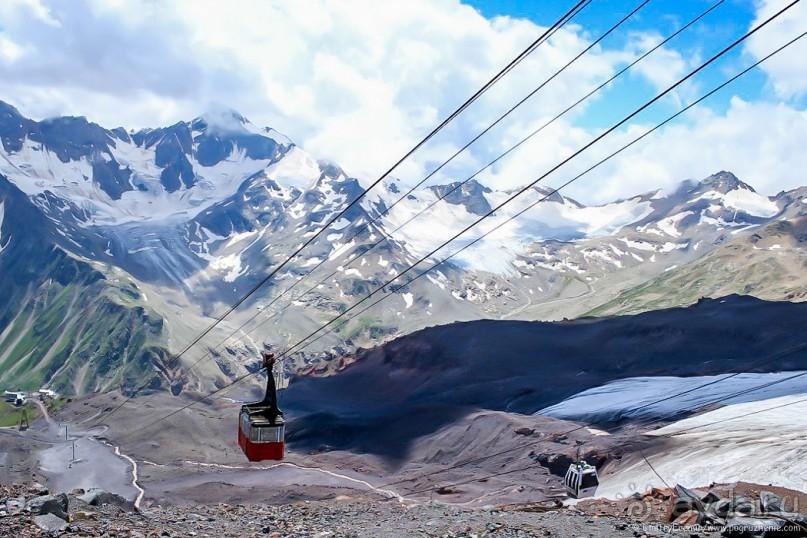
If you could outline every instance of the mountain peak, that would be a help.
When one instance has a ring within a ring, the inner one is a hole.
[[[207,131],[209,130],[222,131],[226,133],[240,133],[255,131],[256,129],[248,129],[247,126],[253,126],[245,117],[233,109],[219,105],[212,105],[209,110],[191,122],[191,126],[194,130]]]
[[[710,190],[714,190],[725,194],[731,191],[739,189],[743,189],[755,192],[753,188],[747,184],[741,181],[733,174],[727,171],[721,171],[706,178],[700,182],[702,185],[710,188]]]
[[[491,207],[484,195],[493,191],[476,180],[472,179],[457,189],[459,183],[455,182],[447,185],[440,185],[429,187],[438,197],[442,197],[446,203],[457,205],[464,205],[468,212],[478,215],[484,215],[490,211]]]

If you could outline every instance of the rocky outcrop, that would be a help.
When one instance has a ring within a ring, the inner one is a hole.
[[[68,497],[63,492],[55,495],[46,495],[33,497],[26,502],[25,509],[33,515],[42,515],[51,514],[65,520],[68,518]]]

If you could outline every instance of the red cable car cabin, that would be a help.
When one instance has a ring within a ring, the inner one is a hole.
[[[285,425],[282,412],[278,407],[275,382],[272,370],[275,360],[273,354],[266,353],[264,357],[264,366],[267,370],[267,385],[266,394],[263,401],[242,405],[239,417],[239,425],[238,442],[249,461],[282,460],[285,452]]]

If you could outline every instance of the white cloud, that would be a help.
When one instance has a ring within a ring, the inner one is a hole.
[[[68,4],[42,1],[37,11],[18,5],[3,32],[9,49],[25,51],[15,62],[0,62],[0,76],[10,83],[6,97],[34,117],[59,113],[84,114],[104,125],[138,127],[194,117],[209,101],[221,102],[243,112],[254,122],[282,130],[318,156],[333,159],[355,174],[377,175],[543,31],[530,22],[508,18],[484,19],[473,9],[454,0],[381,3],[369,0],[273,2],[247,0],[234,5],[216,1],[178,2],[142,2],[81,0]],[[544,46],[448,131],[441,141],[459,145],[589,43],[581,28],[570,26]],[[561,104],[569,93],[611,73],[621,55],[597,49],[549,86],[525,108],[526,115]],[[57,28],[42,21],[45,14],[59,23]]]
[[[693,108],[688,122],[670,126],[652,135],[584,178],[566,191],[569,195],[587,199],[603,202],[628,194],[646,192],[661,187],[672,188],[682,180],[689,178],[698,180],[709,174],[722,170],[730,170],[757,190],[768,195],[807,184],[807,152],[803,152],[803,141],[807,139],[807,110],[798,110],[781,103],[750,103],[734,97],[726,114],[718,115],[705,108]],[[593,156],[586,159],[590,164],[638,136],[651,126],[637,125],[613,138],[595,151]]]
[[[776,92],[780,97],[789,98],[807,94],[807,38],[802,40],[762,65],[762,69],[768,76]],[[767,27],[750,38],[745,50],[758,60],[807,29],[807,4],[801,2],[791,8]],[[756,17],[753,25],[755,26],[785,7],[791,1],[779,0],[761,0],[758,5]]]
[[[488,20],[456,0],[414,0],[394,3],[371,0],[221,1],[51,0],[11,0],[0,2],[0,77],[5,82],[2,96],[33,118],[78,113],[107,126],[138,127],[164,125],[198,116],[212,102],[238,109],[258,125],[275,127],[318,157],[334,160],[353,175],[375,178],[543,31],[530,21],[504,17]],[[700,108],[687,123],[667,129],[596,175],[596,183],[569,191],[583,200],[604,200],[648,190],[689,177],[700,178],[719,169],[729,169],[767,192],[805,182],[791,171],[805,168],[797,142],[804,139],[804,112],[786,105],[735,102],[724,116]],[[510,120],[504,122],[437,177],[442,181],[463,179],[659,40],[656,34],[635,33],[622,49],[596,47],[532,99]],[[569,25],[523,64],[395,174],[411,185],[595,39],[581,26]],[[576,125],[584,111],[581,106],[482,177],[494,187],[509,188],[533,179],[597,134]],[[695,61],[665,47],[639,64],[637,72],[656,88],[666,87]],[[797,60],[805,54],[803,45],[786,61],[770,64],[766,71],[780,97],[790,97],[807,91],[807,64]],[[756,57],[769,51],[782,32],[767,32],[746,49]],[[549,180],[556,182],[586,164],[581,160]],[[785,25],[807,27],[803,8]],[[759,5],[760,18],[781,2],[769,0]],[[606,154],[607,146],[593,148],[589,159]],[[587,107],[608,102],[598,95]],[[687,101],[694,86],[687,86],[682,97]]]
[[[634,72],[644,76],[652,85],[658,91],[665,89],[673,84],[690,70],[690,67],[679,52],[664,45],[633,67]],[[633,33],[627,47],[638,56],[653,48],[665,38],[657,33]]]

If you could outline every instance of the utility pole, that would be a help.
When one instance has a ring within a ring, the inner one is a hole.
[[[19,429],[20,431],[24,431],[28,429],[29,427],[29,423],[26,409],[23,409],[22,412],[20,420]]]

